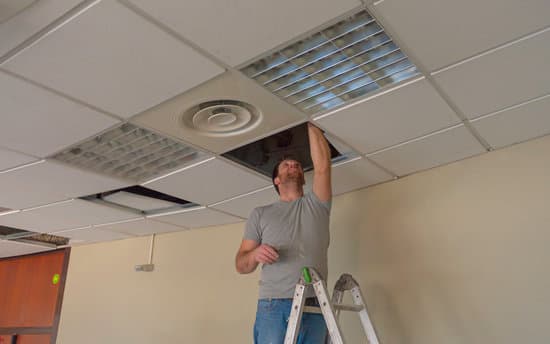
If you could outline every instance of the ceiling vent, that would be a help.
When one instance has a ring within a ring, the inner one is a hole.
[[[132,186],[124,188],[100,193],[84,197],[82,199],[105,205],[124,209],[143,216],[155,215],[189,208],[198,206],[197,204],[169,195],[140,186]]]
[[[261,120],[261,112],[251,105],[244,102],[232,100],[219,100],[217,101],[210,101],[199,104],[184,112],[182,118],[184,125],[188,128],[194,130],[200,134],[208,136],[219,137],[224,137],[236,135],[249,131],[255,128]]]
[[[241,71],[284,100],[309,114],[315,114],[335,107],[379,89],[410,78],[419,73],[413,64],[370,14],[363,10],[306,38],[281,49],[244,67]]]
[[[162,175],[196,161],[207,155],[180,142],[157,134],[129,123],[125,123],[117,127],[92,138],[80,144],[70,147],[52,158],[62,162],[98,172],[109,176],[132,180],[138,182]]]
[[[312,170],[313,166],[310,155],[307,122],[300,125],[280,132],[223,154],[223,156],[236,162],[248,168],[250,168],[271,178],[273,167],[280,161],[285,158],[291,158],[300,161],[304,171]],[[331,137],[325,134],[329,142],[329,146],[331,150],[331,158],[333,164],[357,157],[357,154],[348,147]]]

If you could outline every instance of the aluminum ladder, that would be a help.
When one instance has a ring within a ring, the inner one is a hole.
[[[345,344],[338,321],[340,311],[352,311],[358,313],[365,333],[367,337],[369,344],[379,344],[377,336],[367,311],[363,296],[358,284],[350,274],[343,274],[336,283],[333,293],[332,301],[329,301],[329,297],[325,282],[314,268],[303,267],[302,275],[296,286],[291,311],[289,318],[285,337],[284,344],[295,344],[298,336],[301,320],[303,312],[318,313],[322,314],[328,329],[327,344]],[[312,307],[304,306],[305,300],[304,296],[307,289],[313,287],[320,307]],[[350,290],[354,304],[350,305],[342,304],[344,292]]]

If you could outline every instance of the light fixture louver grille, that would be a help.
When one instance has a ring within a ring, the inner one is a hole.
[[[55,159],[65,163],[74,165],[112,176],[137,181],[141,181],[161,175],[200,158],[205,154],[177,141],[164,137],[145,129],[126,123],[78,145],[69,148],[53,157]]]
[[[418,74],[417,69],[407,57],[385,32],[372,16],[364,10],[309,37],[280,50],[245,67],[241,71],[289,103],[310,114],[314,114],[332,108],[381,88],[410,78]]]

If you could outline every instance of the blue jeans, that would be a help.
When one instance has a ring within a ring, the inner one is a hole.
[[[283,344],[286,331],[292,303],[292,299],[259,299],[254,328],[254,344]],[[297,340],[297,344],[324,344],[327,331],[326,325],[322,315],[313,313],[303,313],[300,329]]]

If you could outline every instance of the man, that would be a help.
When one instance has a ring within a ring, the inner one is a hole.
[[[308,122],[308,132],[311,157],[314,169],[313,192],[304,194],[303,187],[305,183],[303,169],[298,161],[286,159],[278,163],[274,168],[272,178],[274,186],[280,197],[279,201],[267,206],[255,208],[247,221],[244,236],[236,257],[236,270],[243,274],[254,272],[259,264],[263,264],[261,275],[258,305],[254,330],[254,343],[259,344],[283,344],[296,284],[300,277],[302,266],[313,267],[325,278],[327,277],[327,253],[329,242],[329,219],[332,195],[331,186],[331,166],[329,145],[320,129]],[[324,320],[321,314],[304,313],[298,337],[298,344],[325,343],[326,329]],[[310,287],[305,304],[315,306],[316,300]]]

